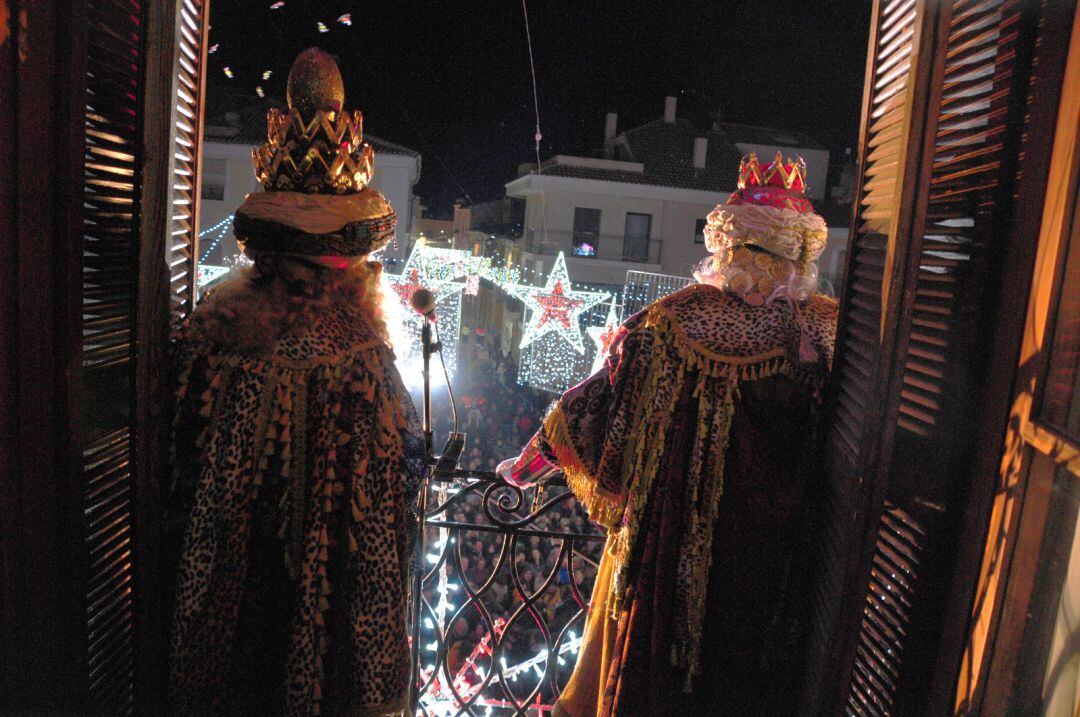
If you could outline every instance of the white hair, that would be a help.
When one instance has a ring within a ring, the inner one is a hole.
[[[755,262],[723,257],[720,253],[708,256],[694,268],[693,275],[698,282],[705,283],[740,294],[745,294],[752,290],[764,276],[770,276],[776,283],[776,288],[768,300],[780,298],[795,302],[803,302],[817,293],[832,293],[827,281],[820,280],[817,262],[808,262],[801,266],[795,261],[774,255],[770,255],[775,265],[783,269],[778,276],[759,266]],[[762,251],[755,248],[745,247],[749,251]],[[741,256],[748,256],[741,251],[736,250]]]

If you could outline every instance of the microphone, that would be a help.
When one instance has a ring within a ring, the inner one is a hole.
[[[435,320],[435,295],[429,290],[425,288],[420,288],[413,293],[410,299],[411,307],[419,314],[428,320]]]

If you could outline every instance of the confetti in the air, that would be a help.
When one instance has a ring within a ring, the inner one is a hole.
[[[286,4],[284,0],[280,0],[270,5],[270,9],[274,10],[282,8]]]
[[[320,20],[317,24],[318,31],[321,33],[325,33],[329,32],[329,28],[322,22]]]
[[[218,44],[213,44],[208,50],[208,54],[212,54],[216,52],[219,46]]]
[[[265,97],[265,93],[262,87],[261,86],[257,86],[255,90],[257,96],[261,98]]]
[[[338,18],[336,21],[346,26],[351,26],[352,24],[351,13],[345,13]]]
[[[262,73],[262,79],[265,81],[269,80],[272,74],[272,70],[267,70]]]
[[[223,71],[226,77],[230,79],[234,77],[234,73],[230,67],[227,66],[223,68]]]

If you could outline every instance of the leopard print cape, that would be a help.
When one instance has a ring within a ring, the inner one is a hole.
[[[198,309],[184,326],[177,340],[178,387],[173,436],[174,482],[169,511],[183,537],[173,616],[169,694],[174,714],[246,714],[267,700],[244,693],[241,671],[243,644],[261,644],[256,633],[275,630],[244,613],[264,599],[277,604],[281,635],[280,665],[269,655],[254,655],[254,671],[280,677],[269,712],[299,717],[323,714],[368,716],[395,713],[405,708],[410,674],[406,624],[407,584],[416,522],[411,512],[422,477],[422,439],[413,406],[394,365],[393,353],[353,307],[331,303],[302,325],[289,328],[267,349],[250,356],[223,350],[202,333]],[[274,580],[257,579],[266,564]]]
[[[608,544],[617,565],[611,595],[601,596],[613,616],[624,592],[647,501],[663,461],[675,403],[689,386],[697,402],[697,425],[684,510],[684,532],[678,573],[673,663],[686,669],[688,689],[697,670],[707,581],[712,558],[713,530],[724,485],[724,460],[736,397],[742,384],[782,374],[804,385],[809,395],[820,391],[831,365],[838,310],[835,300],[817,295],[796,307],[782,301],[754,307],[734,293],[705,284],[694,284],[655,303],[627,321],[611,343],[606,367],[562,396],[551,409],[540,431],[523,453],[523,460],[542,454],[562,469],[567,481],[592,518],[609,532]],[[815,361],[805,362],[807,341],[814,349]]]

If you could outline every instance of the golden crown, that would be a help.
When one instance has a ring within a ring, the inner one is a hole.
[[[294,62],[289,75],[287,93],[288,110],[270,109],[267,116],[268,141],[252,151],[252,158],[257,179],[267,191],[288,191],[325,194],[360,193],[370,182],[374,173],[374,150],[363,139],[363,113],[343,111],[344,91],[340,71],[332,57],[315,47],[300,54]]]

